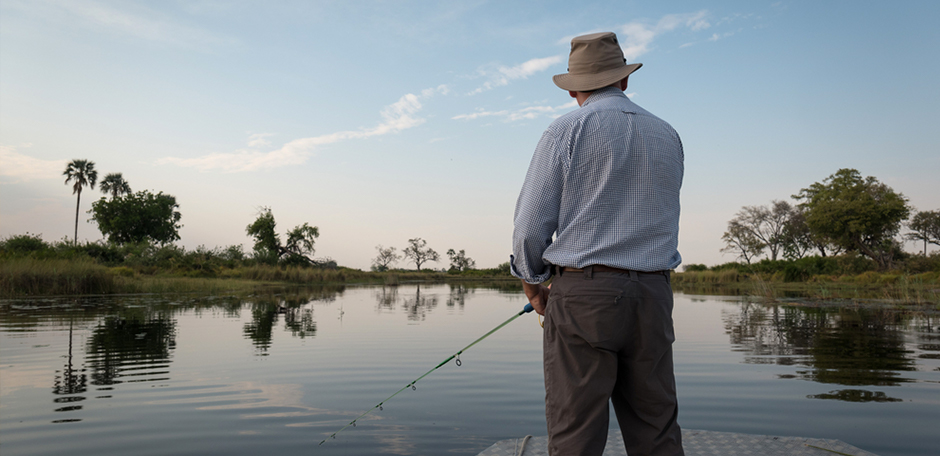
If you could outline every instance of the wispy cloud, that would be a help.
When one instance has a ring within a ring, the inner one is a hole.
[[[257,133],[249,136],[248,146],[253,148],[256,147],[262,147],[270,145],[270,141],[266,138],[274,135],[271,133]]]
[[[650,51],[653,41],[662,34],[681,28],[686,28],[692,31],[701,31],[712,27],[708,19],[708,12],[704,10],[694,13],[666,15],[655,23],[640,21],[634,21],[621,26],[619,35],[624,54],[629,62]]]
[[[17,151],[17,149],[31,147],[31,143],[18,146],[6,146],[0,145],[0,176],[11,178],[12,182],[21,182],[39,179],[50,179],[60,177],[67,164],[67,160],[44,160],[28,156]]]
[[[735,34],[735,33],[736,32],[732,31],[730,32],[726,32],[721,34],[717,33],[713,33],[711,37],[708,38],[708,41],[713,41],[711,42],[717,41],[720,39],[729,37]]]
[[[554,118],[560,116],[562,113],[578,106],[576,100],[571,100],[570,102],[556,106],[530,106],[513,110],[487,111],[481,109],[469,114],[463,114],[452,117],[453,120],[473,120],[485,117],[493,117],[502,118],[505,122],[533,119],[543,116]]]
[[[406,94],[396,102],[384,108],[380,114],[383,121],[374,127],[355,130],[342,131],[313,137],[302,138],[291,141],[276,150],[266,151],[258,150],[267,144],[260,142],[257,134],[249,137],[248,149],[242,149],[229,153],[217,153],[195,158],[187,158],[169,157],[158,160],[157,164],[170,164],[202,170],[219,170],[229,172],[253,171],[301,164],[308,160],[318,146],[354,139],[360,139],[394,133],[421,125],[426,120],[416,115],[422,108],[421,100],[437,94],[447,94],[448,87],[443,85],[435,88],[423,90],[420,95]]]
[[[471,92],[470,95],[481,93],[496,87],[508,85],[512,80],[525,79],[532,75],[543,71],[563,61],[564,57],[559,55],[549,57],[532,59],[512,67],[498,66],[495,69],[491,68],[486,68],[479,70],[479,74],[489,79],[484,84]]]
[[[184,24],[183,21],[148,7],[122,2],[112,5],[90,0],[42,0],[20,1],[13,0],[5,5],[31,14],[44,20],[58,19],[65,23],[79,25],[95,31],[105,31],[161,43],[182,47],[206,50],[222,45],[234,44],[237,40],[204,29]]]

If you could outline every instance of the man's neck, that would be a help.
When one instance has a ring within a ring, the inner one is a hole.
[[[578,103],[579,107],[583,105],[590,96],[599,91],[604,90],[610,87],[620,88],[612,85],[612,86],[605,87],[589,92],[579,92],[569,91],[569,95],[573,98],[575,98]]]

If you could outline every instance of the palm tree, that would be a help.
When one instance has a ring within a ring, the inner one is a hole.
[[[99,187],[102,193],[109,194],[114,198],[131,193],[131,189],[127,181],[122,178],[122,173],[108,173],[100,183]]]
[[[67,166],[63,174],[66,178],[65,183],[74,182],[73,187],[73,194],[77,194],[75,233],[73,243],[77,244],[77,237],[79,214],[81,192],[83,187],[87,186],[93,189],[97,180],[97,172],[94,168],[94,162],[86,160],[74,159]]]

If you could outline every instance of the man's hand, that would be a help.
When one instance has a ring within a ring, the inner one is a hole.
[[[540,315],[544,315],[545,309],[548,302],[549,293],[550,293],[549,287],[539,284],[530,284],[524,281],[523,284],[524,291],[529,302],[533,307],[536,312]]]

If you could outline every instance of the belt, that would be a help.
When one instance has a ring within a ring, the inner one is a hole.
[[[641,275],[648,274],[664,275],[669,276],[669,270],[651,271],[638,271],[616,268],[603,265],[593,265],[586,268],[591,268],[595,272],[611,272],[627,274],[634,273]],[[554,266],[556,274],[562,275],[560,274],[567,272],[583,273],[584,269],[568,267]]]

